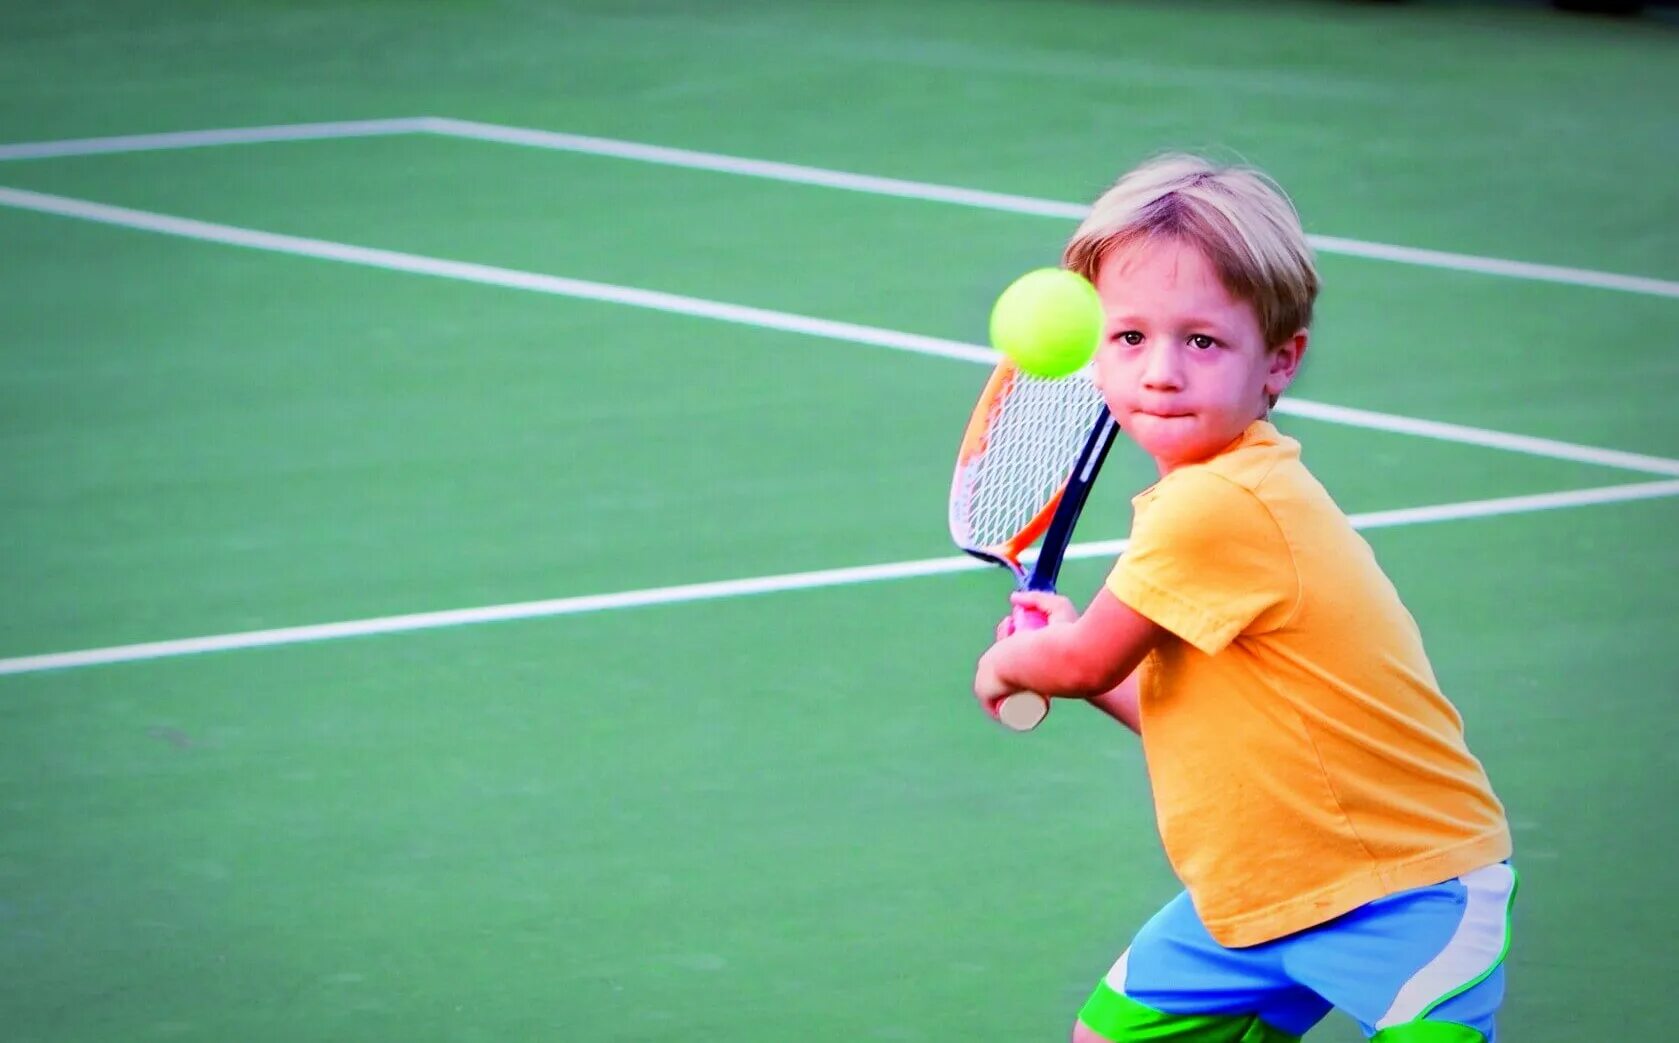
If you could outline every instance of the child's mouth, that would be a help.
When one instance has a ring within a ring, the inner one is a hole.
[[[1138,415],[1146,416],[1157,419],[1174,419],[1191,417],[1193,414],[1186,412],[1177,412],[1159,411],[1147,409],[1135,410]]]

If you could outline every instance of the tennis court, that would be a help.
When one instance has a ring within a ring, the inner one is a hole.
[[[1670,20],[1598,21],[1524,5],[924,3],[205,4],[174,0],[123,13],[89,1],[5,13],[0,52],[0,660],[0,1015],[12,1040],[1053,1040],[1141,921],[1172,894],[1135,738],[1072,705],[1027,737],[986,723],[966,690],[1008,583],[953,556],[943,514],[955,443],[985,372],[984,318],[994,294],[1024,269],[1054,262],[1081,206],[1126,166],[1168,145],[1247,158],[1290,188],[1316,241],[1325,286],[1306,372],[1279,420],[1399,585],[1512,819],[1522,880],[1504,1033],[1519,1043],[1679,1036],[1668,993],[1675,974],[1679,523],[1679,116],[1679,30]],[[1099,585],[1150,469],[1122,439],[1102,478],[1061,585],[1080,601]],[[1360,1038],[1337,1014],[1312,1043]]]

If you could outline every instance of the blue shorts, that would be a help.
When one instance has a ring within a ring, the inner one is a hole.
[[[1509,941],[1509,915],[1516,888],[1515,872],[1502,862],[1442,883],[1389,895],[1321,925],[1256,946],[1238,949],[1222,947],[1209,936],[1186,894],[1180,895],[1147,922],[1081,1011],[1079,1020],[1090,1030],[1115,1043],[1137,1040],[1224,1041],[1296,1041],[1332,1009],[1341,1009],[1359,1022],[1366,1036],[1388,1039],[1495,1041],[1494,1018],[1504,992],[1503,960]]]

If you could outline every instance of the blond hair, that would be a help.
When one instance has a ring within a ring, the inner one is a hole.
[[[1256,169],[1238,166],[1219,166],[1199,156],[1167,153],[1128,172],[1099,197],[1063,252],[1063,265],[1095,281],[1100,265],[1116,251],[1134,244],[1174,239],[1196,246],[1211,261],[1227,291],[1254,306],[1267,347],[1275,347],[1309,325],[1320,280],[1295,207],[1275,181]]]

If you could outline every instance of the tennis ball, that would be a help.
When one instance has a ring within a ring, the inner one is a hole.
[[[1043,268],[1026,273],[1006,288],[996,301],[990,316],[990,336],[993,346],[1029,375],[1047,378],[1065,377],[1087,364],[1095,353],[1104,321],[1100,300],[1092,284],[1078,273],[1058,268]]]

